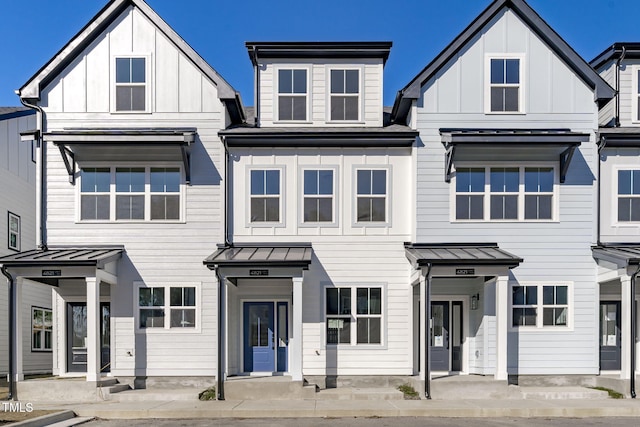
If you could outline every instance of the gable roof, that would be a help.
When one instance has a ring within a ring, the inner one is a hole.
[[[616,42],[607,48],[590,61],[590,65],[595,69],[597,69],[609,61],[621,58],[621,57],[629,59],[636,59],[640,58],[640,42]]]
[[[36,114],[34,110],[24,107],[0,107],[0,120],[5,120],[20,117]]]
[[[219,74],[187,43],[148,5],[142,0],[110,0],[77,34],[18,90],[18,94],[22,99],[39,100],[41,95],[41,90],[48,84],[88,46],[130,6],[135,7],[147,18],[204,74],[216,85],[219,99],[226,103],[232,116],[236,115],[234,122],[238,122],[244,120],[244,113],[239,93]]]
[[[597,101],[613,99],[615,92],[602,77],[545,22],[524,0],[495,0],[429,64],[401,90],[397,93],[392,112],[392,121],[405,121],[412,101],[419,98],[422,85],[448,63],[459,52],[497,15],[505,8],[511,9],[588,85],[594,90]]]

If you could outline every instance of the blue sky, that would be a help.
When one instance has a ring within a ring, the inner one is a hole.
[[[148,4],[237,90],[241,92],[245,105],[253,105],[253,71],[244,45],[244,41],[393,41],[393,48],[385,69],[384,105],[391,105],[397,90],[403,87],[485,8],[490,4],[490,0],[213,0],[147,0]],[[1,5],[0,48],[5,59],[0,67],[0,106],[20,105],[14,93],[104,6],[108,0],[3,0]],[[640,0],[529,0],[529,4],[580,54],[588,61],[615,41],[640,41]]]

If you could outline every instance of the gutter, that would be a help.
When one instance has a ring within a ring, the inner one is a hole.
[[[631,325],[630,332],[631,336],[630,355],[630,392],[631,398],[635,399],[636,397],[635,383],[636,367],[636,337],[637,313],[635,301],[636,287],[636,279],[640,271],[640,264],[631,278],[630,294],[631,300]]]
[[[8,331],[9,335],[8,350],[8,370],[9,388],[7,400],[15,400],[16,394],[14,360],[14,350],[16,346],[15,315],[15,309],[13,305],[14,297],[16,291],[15,288],[15,282],[13,277],[7,270],[6,266],[2,265],[1,270],[2,274],[7,278],[9,286],[8,287]]]
[[[38,161],[40,180],[36,179],[36,202],[39,220],[39,232],[37,236],[37,248],[45,251],[47,247],[46,222],[46,192],[45,188],[46,166],[45,146],[42,134],[44,126],[44,111],[40,106],[28,103],[20,96],[20,92],[16,90],[16,95],[18,95],[21,103],[26,107],[37,111],[39,120],[37,127],[39,131],[36,141],[40,148]]]
[[[254,120],[254,127],[260,127],[260,82],[259,73],[258,52],[258,48],[254,45],[252,52],[251,59],[254,66],[254,104],[255,102],[254,111],[255,115]]]

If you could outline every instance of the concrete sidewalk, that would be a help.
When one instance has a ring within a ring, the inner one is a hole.
[[[206,401],[163,400],[132,402],[110,402],[67,404],[46,403],[40,404],[34,402],[34,409],[49,409],[72,410],[79,416],[88,416],[109,419],[141,419],[156,418],[160,419],[193,418],[278,418],[345,417],[395,417],[402,416],[425,417],[628,417],[640,417],[640,400],[630,399],[565,399],[561,400],[513,399],[482,400],[478,399],[458,400],[390,400],[382,401],[350,400],[346,401],[309,399],[301,400],[250,401],[246,400]]]

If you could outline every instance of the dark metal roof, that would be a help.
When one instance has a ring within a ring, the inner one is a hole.
[[[91,247],[54,247],[43,250],[38,249],[17,253],[0,258],[0,264],[7,267],[72,266],[95,266],[102,269],[106,263],[112,262],[120,258],[124,250],[124,246],[93,246]]]
[[[263,244],[258,243],[254,244],[235,244],[230,246],[218,245],[218,249],[214,253],[204,260],[204,264],[213,269],[223,266],[241,266],[288,267],[297,266],[305,268],[311,263],[313,251],[310,243],[288,244],[265,243]]]
[[[48,141],[59,142],[122,142],[135,144],[140,143],[145,141],[183,143],[193,142],[197,129],[195,128],[67,128],[63,130],[47,132],[43,134],[44,139]]]
[[[31,115],[35,115],[35,110],[30,109],[25,107],[0,107],[0,120],[4,120]]]
[[[76,35],[19,89],[19,96],[24,99],[40,100],[40,91],[48,84],[88,46],[129,7],[135,7],[146,17],[204,74],[216,85],[218,92],[218,97],[227,104],[233,121],[238,123],[245,119],[242,104],[238,92],[219,74],[190,46],[149,6],[142,0],[112,0],[93,17]]]
[[[495,0],[429,64],[402,89],[397,93],[392,114],[394,121],[401,122],[405,121],[413,99],[419,99],[421,86],[441,69],[477,35],[504,8],[510,8],[586,83],[595,91],[596,100],[605,100],[612,99],[615,95],[615,90],[569,45],[523,0]]]
[[[393,42],[375,41],[371,42],[281,42],[245,42],[251,61],[255,66],[260,58],[372,58],[380,58],[386,63]]]
[[[608,261],[616,264],[625,266],[634,265],[640,265],[640,244],[635,244],[612,244],[593,246],[592,251],[593,256],[595,259]]]
[[[600,128],[598,132],[600,139],[600,148],[611,147],[640,147],[640,127],[614,127],[610,128]]]
[[[423,244],[411,243],[405,245],[406,256],[414,265],[419,266],[428,264],[441,266],[452,265],[502,265],[511,268],[518,266],[524,260],[499,248],[496,243],[465,243],[437,244],[427,243]]]
[[[572,143],[578,144],[590,140],[590,134],[586,133],[573,132],[568,129],[443,129],[439,129],[444,143],[450,144],[469,143],[519,144],[550,145],[566,145]]]
[[[640,42],[616,42],[607,48],[590,61],[590,65],[594,68],[597,69],[608,62],[620,58],[624,50],[624,58],[631,59],[636,59],[640,58]]]

